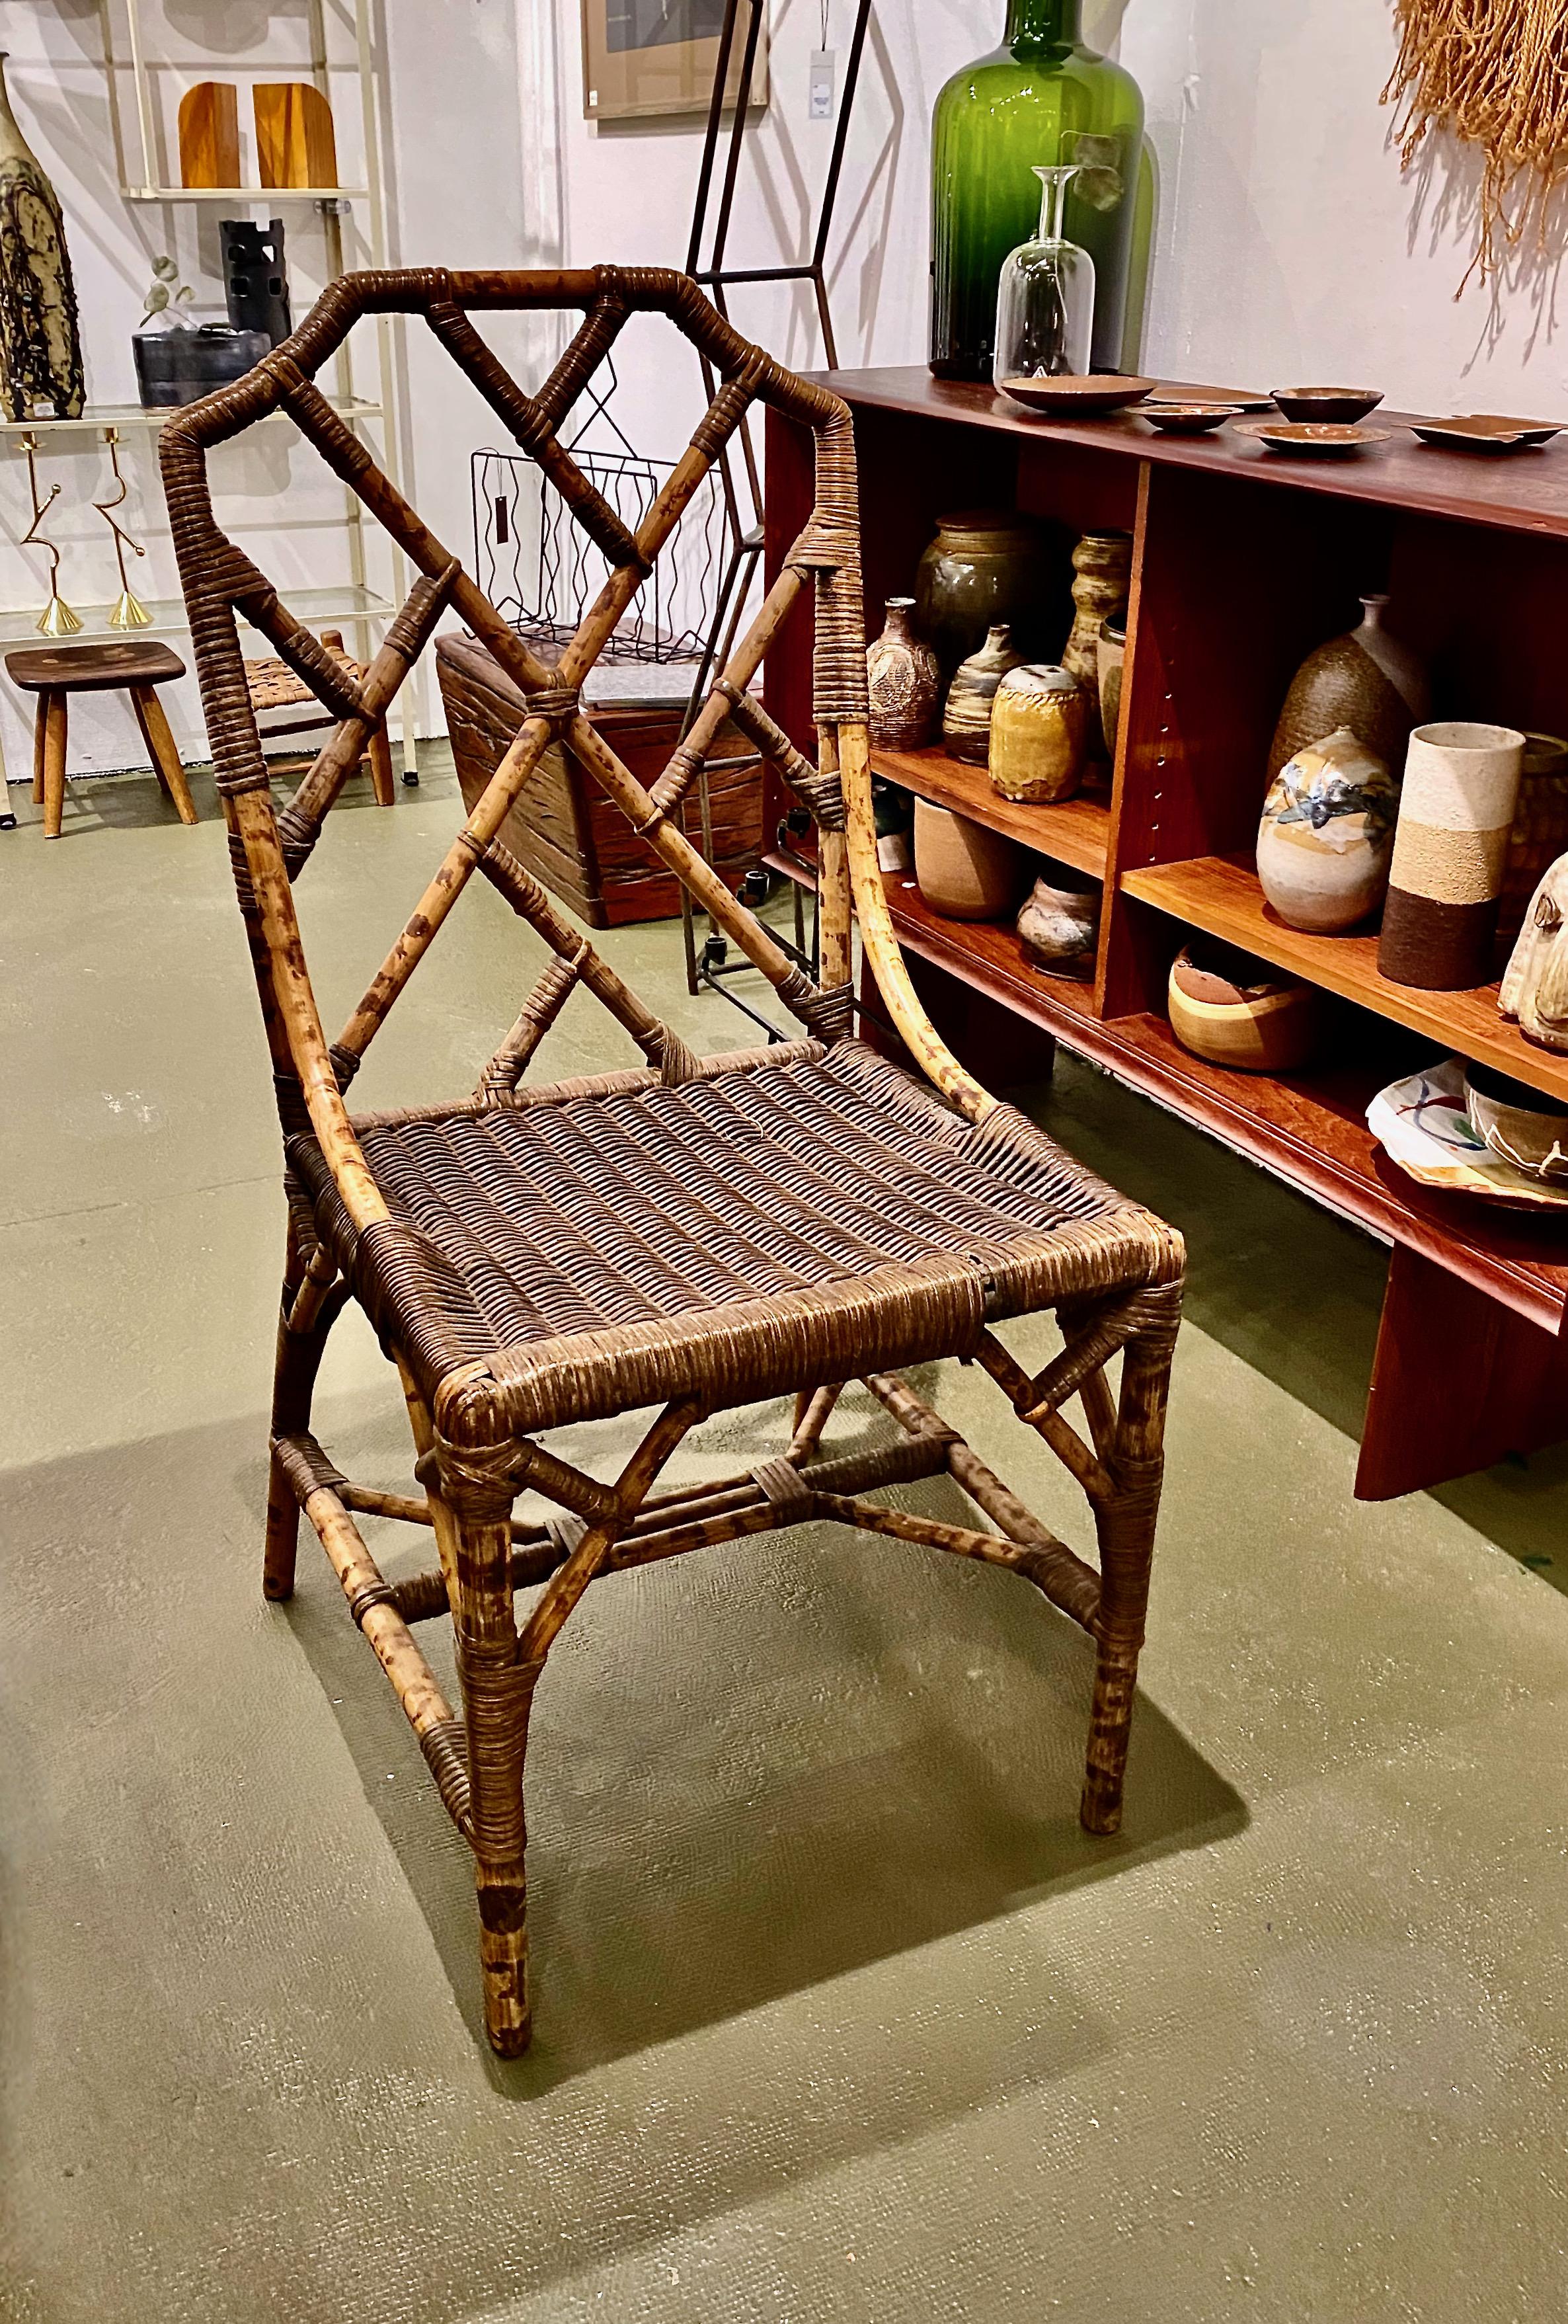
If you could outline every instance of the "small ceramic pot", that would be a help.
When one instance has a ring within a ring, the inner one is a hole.
[[[949,687],[942,715],[942,741],[948,754],[964,762],[984,767],[988,758],[993,700],[1001,679],[1026,659],[1012,644],[1008,623],[993,624],[982,649],[961,663]]]
[[[1318,933],[1335,933],[1353,927],[1379,907],[1387,890],[1399,794],[1388,767],[1343,726],[1296,754],[1283,767],[1267,794],[1257,841],[1257,873],[1267,899],[1289,927]]]
[[[1553,1183],[1568,1183],[1568,1105],[1490,1068],[1472,1063],[1465,1067],[1466,1111],[1471,1125],[1492,1152],[1527,1175]]]
[[[1109,616],[1102,624],[1097,646],[1097,664],[1099,703],[1102,733],[1107,755],[1114,761],[1120,722],[1122,679],[1126,649],[1125,611]]]
[[[1520,779],[1526,738],[1516,729],[1463,722],[1442,722],[1416,728],[1410,738],[1378,957],[1379,973],[1390,981],[1425,991],[1469,990],[1485,982],[1490,973],[1499,903]]]
[[[1173,964],[1167,991],[1171,1028],[1184,1047],[1205,1060],[1234,1070],[1287,1073],[1305,1064],[1318,1038],[1321,1004],[1316,990],[1285,977],[1230,946],[1199,939],[1181,952]]]
[[[1075,876],[1065,867],[1053,863],[1037,880],[1016,921],[1019,936],[1036,963],[1048,973],[1082,979],[1093,976],[1102,899],[1101,883]]]
[[[992,782],[1003,796],[1019,802],[1054,803],[1069,798],[1080,788],[1092,700],[1068,670],[1054,665],[1023,665],[1002,679],[992,704],[990,764]]]
[[[1517,1021],[1526,1040],[1559,1054],[1568,1052],[1568,853],[1548,867],[1533,896],[1501,982],[1499,1007],[1503,1018]]]
[[[936,653],[915,633],[910,619],[916,603],[911,596],[888,598],[884,630],[866,652],[872,742],[886,749],[914,750],[924,747],[932,738],[940,696],[940,670]]]
[[[1010,840],[951,811],[918,798],[915,807],[915,873],[921,895],[931,910],[943,918],[971,921],[998,920],[1010,917],[1016,908],[1027,862],[1024,851]]]
[[[1045,610],[1059,594],[1038,527],[1015,515],[1000,511],[972,510],[937,519],[937,534],[920,557],[916,577],[916,627],[936,651],[945,677],[952,675],[960,662],[981,648],[992,625],[1008,621],[1027,646],[1037,637]]]

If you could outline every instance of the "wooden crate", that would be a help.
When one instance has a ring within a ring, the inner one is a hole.
[[[651,849],[559,745],[550,748],[502,827],[503,841],[587,927],[597,928],[673,917],[679,912],[679,885]],[[437,665],[462,795],[471,809],[509,747],[525,715],[523,696],[482,643],[465,633],[444,635],[437,641]],[[727,722],[718,738],[710,775],[715,866],[733,888],[760,860],[763,840],[761,775],[742,736]],[[679,737],[680,710],[677,705],[627,702],[587,706],[587,716],[640,781],[651,788]],[[700,815],[695,789],[686,807],[687,835],[700,845]]]

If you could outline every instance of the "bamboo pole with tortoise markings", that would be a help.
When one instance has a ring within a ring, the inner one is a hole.
[[[1002,1389],[1025,1424],[1035,1428],[1080,1484],[1093,1504],[1099,1505],[1114,1499],[1116,1489],[1111,1475],[1073,1428],[1052,1407],[1038,1402],[1035,1382],[990,1331],[982,1333],[974,1358]]]

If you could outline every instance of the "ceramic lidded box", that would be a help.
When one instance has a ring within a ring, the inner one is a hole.
[[[1266,797],[1257,843],[1258,879],[1269,903],[1287,925],[1306,931],[1333,934],[1353,927],[1379,908],[1388,883],[1399,789],[1386,763],[1342,726],[1295,754],[1278,771]]]

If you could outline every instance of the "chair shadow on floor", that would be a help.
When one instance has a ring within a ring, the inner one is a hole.
[[[1248,1821],[1244,1803],[1144,1693],[1137,1708],[1123,1832],[1096,1840],[1076,1821],[1093,1655],[1088,1639],[1017,1576],[938,1554],[822,1525],[728,1545],[596,1583],[552,1654],[535,1706],[526,1779],[535,2042],[527,2059],[508,2067],[487,2052],[481,2016],[475,1915],[466,1849],[447,1823],[392,1698],[306,1538],[291,1618],[429,1927],[455,1997],[498,2089],[527,2098],[629,2053],[709,2027],[1158,1857],[1231,1836]],[[900,1491],[902,1505],[962,1522],[969,1505],[945,1478]],[[449,1687],[450,1651],[430,1625],[421,1641]],[[770,1427],[759,1425],[750,1459],[774,1446]]]

